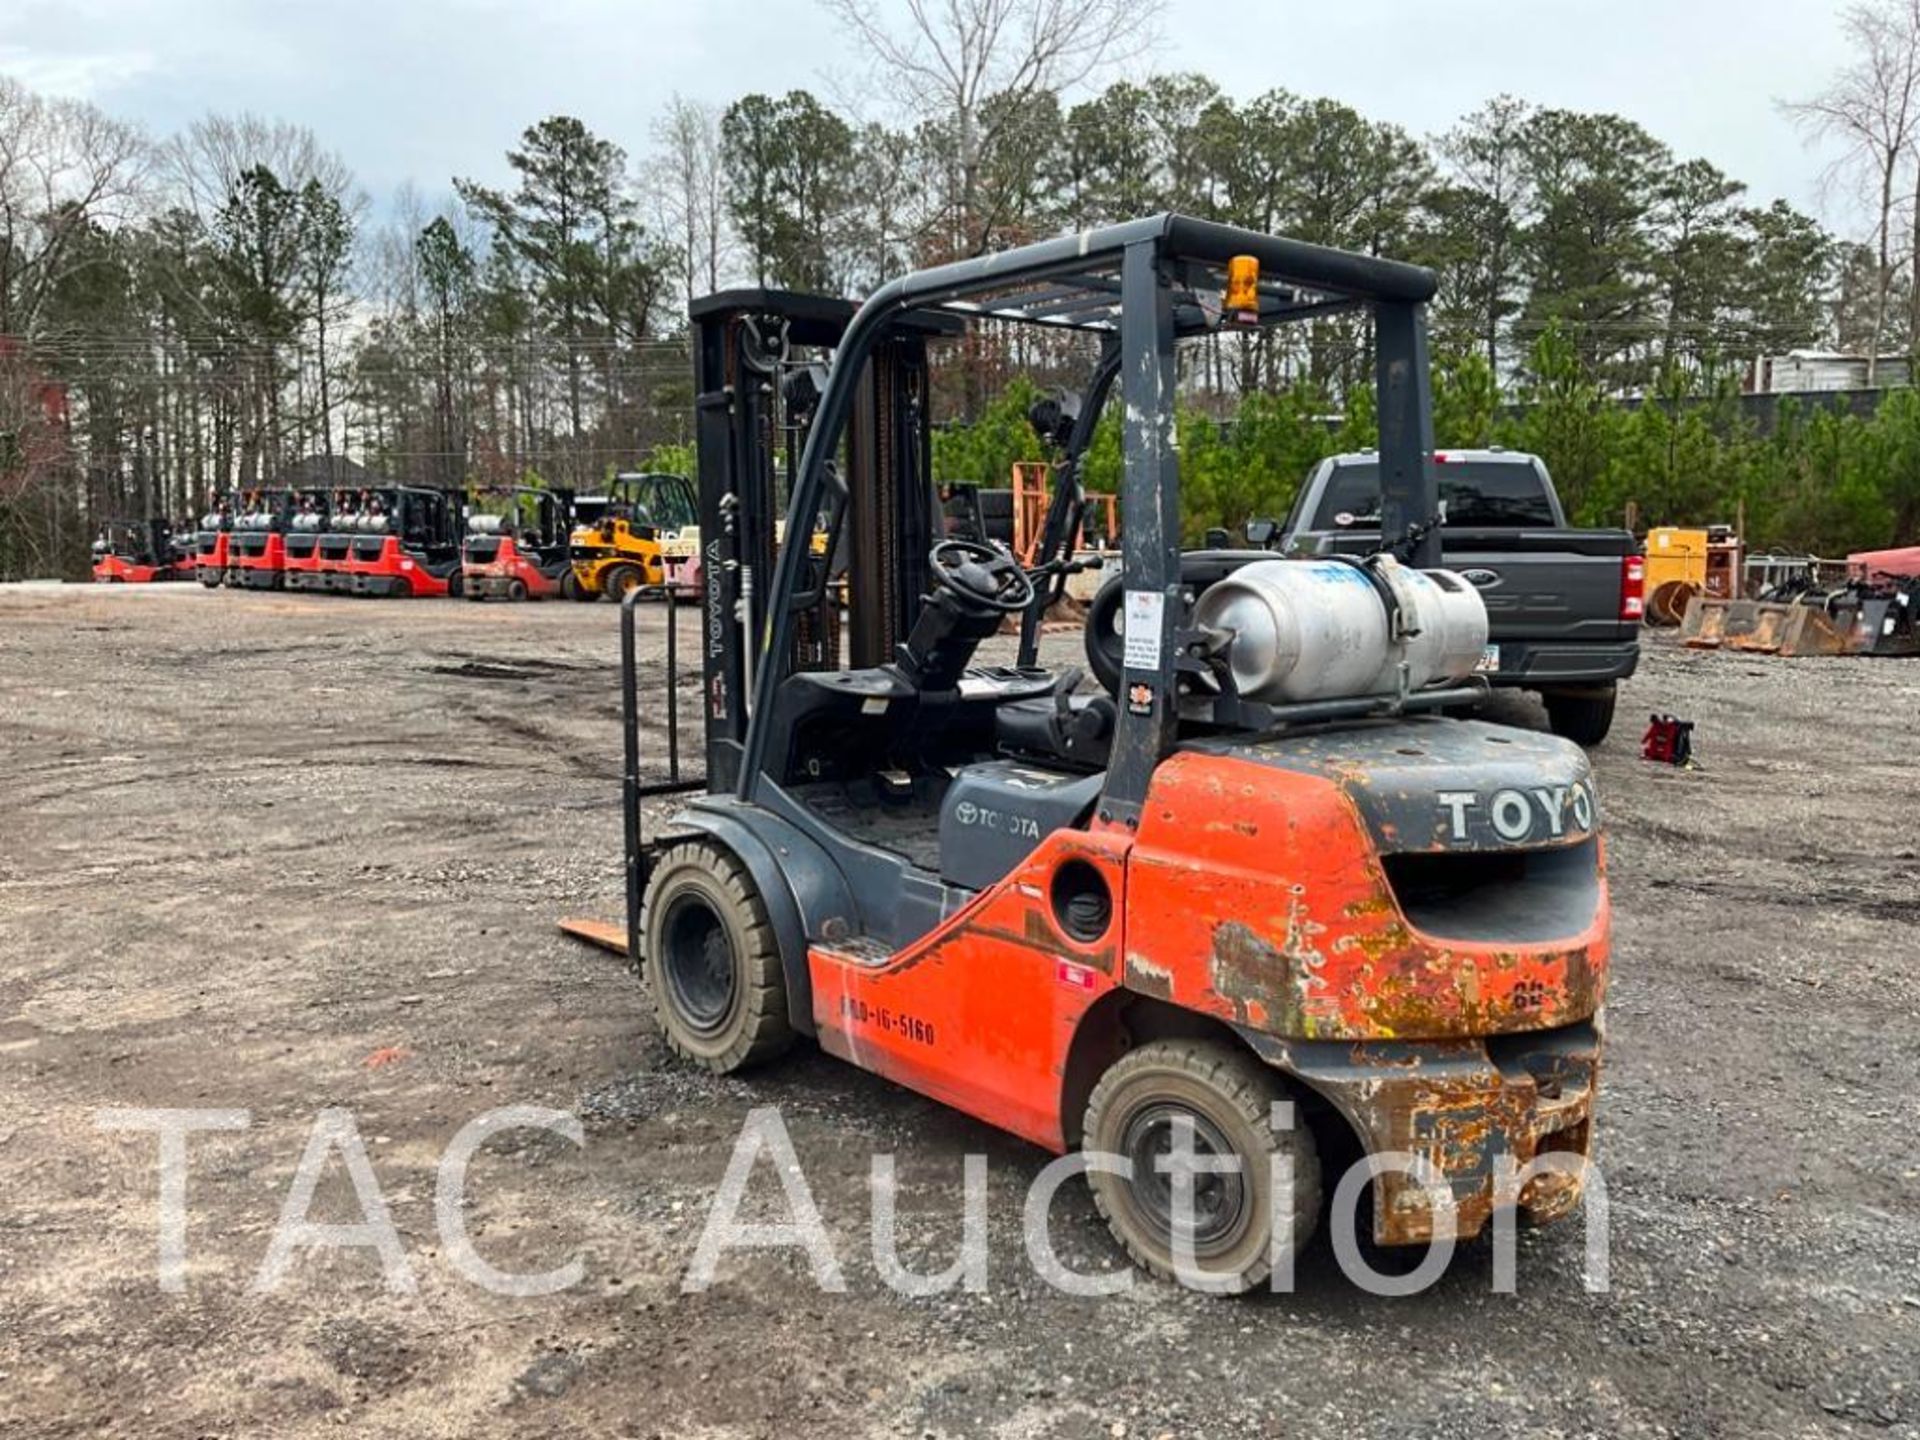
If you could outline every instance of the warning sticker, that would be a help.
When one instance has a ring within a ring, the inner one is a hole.
[[[1128,590],[1125,597],[1124,628],[1124,664],[1127,669],[1160,670],[1162,661],[1161,635],[1165,596],[1159,592]]]

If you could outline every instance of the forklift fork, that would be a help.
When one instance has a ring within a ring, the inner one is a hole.
[[[666,619],[666,683],[667,779],[642,781],[635,620],[635,609],[642,591],[631,591],[621,603],[621,683],[623,743],[623,807],[626,890],[626,953],[629,965],[638,974],[641,966],[640,913],[652,858],[644,836],[642,802],[648,799],[706,789],[706,775],[687,779],[681,775],[678,727],[678,680],[677,608],[673,587],[664,587]]]

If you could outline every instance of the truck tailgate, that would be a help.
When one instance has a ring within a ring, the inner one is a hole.
[[[1443,532],[1443,564],[1477,586],[1487,607],[1492,640],[1537,640],[1559,642],[1622,642],[1637,638],[1638,624],[1619,618],[1623,558],[1638,551],[1632,536],[1621,530],[1449,528]],[[1378,535],[1342,532],[1327,549],[1363,556],[1378,547]]]

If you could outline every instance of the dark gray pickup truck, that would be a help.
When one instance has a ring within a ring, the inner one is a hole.
[[[1477,587],[1486,601],[1491,633],[1483,670],[1494,685],[1536,691],[1543,697],[1553,731],[1586,746],[1600,743],[1612,725],[1618,681],[1635,673],[1643,606],[1643,564],[1637,543],[1626,530],[1571,528],[1544,464],[1534,455],[1492,449],[1436,454],[1444,563]],[[1323,460],[1309,476],[1272,547],[1286,554],[1368,554],[1379,545],[1380,491],[1377,456],[1361,452]]]

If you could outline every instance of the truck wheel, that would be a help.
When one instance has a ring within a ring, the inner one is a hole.
[[[1593,747],[1603,743],[1611,728],[1617,703],[1617,685],[1609,684],[1601,690],[1570,692],[1544,691],[1543,696],[1551,731],[1584,747]]]
[[[1155,1165],[1173,1149],[1179,1120],[1191,1123],[1197,1160],[1233,1155],[1239,1162],[1238,1173],[1194,1175],[1191,1262],[1202,1278],[1199,1289],[1239,1294],[1263,1282],[1270,1275],[1273,1240],[1297,1253],[1311,1235],[1318,1219],[1321,1187],[1319,1161],[1310,1135],[1299,1129],[1275,1130],[1271,1123],[1272,1106],[1284,1093],[1274,1073],[1249,1054],[1216,1041],[1170,1040],[1143,1045],[1116,1062],[1096,1084],[1086,1109],[1082,1150],[1116,1156],[1130,1167],[1129,1174],[1090,1173],[1093,1198],[1116,1238],[1136,1262],[1159,1277],[1177,1279],[1174,1245],[1175,1204],[1173,1178]],[[1292,1161],[1291,1194],[1275,1194],[1273,1160],[1284,1155]]]
[[[643,905],[641,935],[657,1015],[670,1046],[677,1054],[716,1073],[728,1073],[775,1058],[791,1044],[785,981],[777,943],[764,905],[745,867],[727,849],[697,840],[672,847],[659,861],[649,882]]]
[[[605,594],[616,603],[624,602],[626,596],[643,583],[644,577],[639,567],[629,564],[621,564],[611,567],[605,574],[602,587]]]

